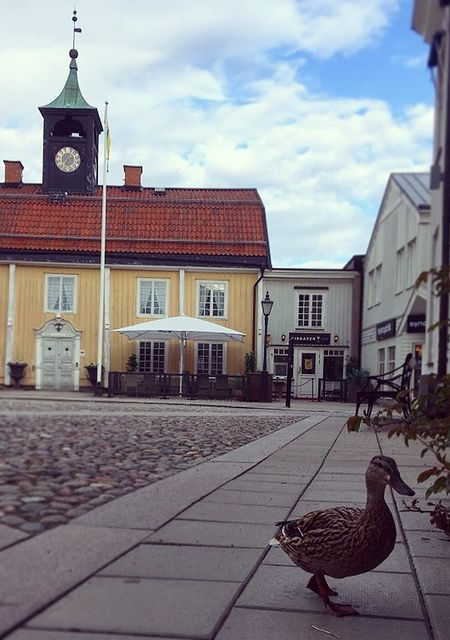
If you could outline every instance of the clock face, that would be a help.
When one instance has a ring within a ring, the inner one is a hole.
[[[81,160],[80,156],[77,150],[69,146],[65,146],[58,150],[55,156],[55,161],[56,165],[61,171],[66,172],[72,172],[78,169],[79,165],[80,167]]]

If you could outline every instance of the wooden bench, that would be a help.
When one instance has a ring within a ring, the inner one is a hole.
[[[411,353],[407,355],[403,364],[395,369],[378,376],[368,376],[364,385],[356,394],[356,414],[357,416],[361,405],[367,403],[367,408],[366,415],[370,418],[374,403],[381,398],[396,399],[402,408],[404,417],[408,418],[411,408],[410,386],[411,378],[416,362]]]

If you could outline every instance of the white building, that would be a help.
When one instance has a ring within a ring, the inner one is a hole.
[[[435,87],[435,118],[433,154],[431,172],[431,186],[432,190],[428,259],[426,269],[448,268],[450,248],[450,128],[448,124],[450,99],[450,83],[449,79],[450,65],[450,0],[414,0],[413,29],[422,36],[430,46],[428,65],[431,71]],[[449,309],[448,296],[436,296],[430,276],[428,284],[427,328],[439,322],[442,326],[426,333],[423,363],[423,374],[437,373],[441,376],[450,371],[448,353],[448,329]]]
[[[287,376],[289,339],[293,340],[293,372],[292,389],[294,397],[317,398],[320,380],[324,378],[337,383],[328,385],[328,389],[338,391],[341,382],[345,375],[345,365],[351,356],[357,361],[359,357],[359,333],[360,329],[362,256],[356,256],[342,269],[275,269],[265,272],[261,288],[262,299],[267,293],[274,303],[269,319],[268,327],[267,368],[275,377],[283,379]],[[263,320],[260,315],[259,332],[260,346],[257,354],[263,354]]]
[[[429,173],[393,173],[389,178],[365,257],[361,347],[361,366],[369,370],[372,375],[383,373],[400,366],[408,353],[412,352],[420,362],[425,336],[426,286],[415,288],[416,280],[428,263],[430,204]]]

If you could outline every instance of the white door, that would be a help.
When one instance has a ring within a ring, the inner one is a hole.
[[[75,387],[75,373],[76,369],[75,352],[75,338],[56,337],[42,338],[42,353],[41,357],[42,369],[42,389],[63,390],[73,390]]]
[[[301,398],[316,398],[318,391],[318,382],[319,374],[318,370],[319,362],[319,354],[317,350],[306,347],[294,349],[294,397]]]
[[[56,390],[79,390],[79,372],[80,340],[81,332],[75,330],[69,322],[62,320],[48,322],[37,332],[36,351],[36,385],[37,389]]]

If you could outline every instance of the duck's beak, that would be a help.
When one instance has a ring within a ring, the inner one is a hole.
[[[399,494],[411,496],[415,495],[415,491],[408,486],[402,479],[399,475],[394,477],[390,477],[389,485]]]

